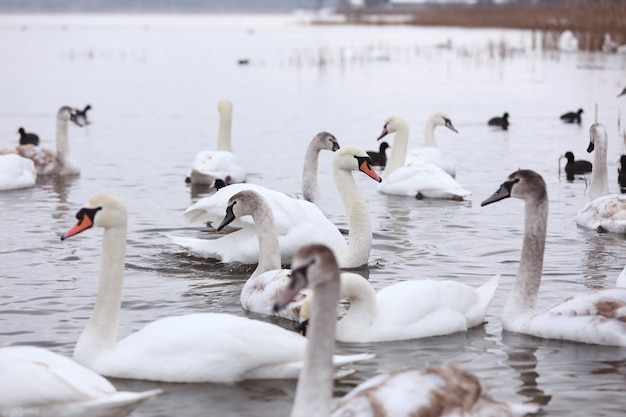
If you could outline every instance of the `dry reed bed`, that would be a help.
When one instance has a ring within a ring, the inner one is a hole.
[[[549,49],[555,48],[559,34],[565,30],[571,30],[579,40],[580,50],[596,51],[601,49],[605,34],[610,34],[612,39],[619,44],[626,44],[626,1],[605,3],[571,3],[555,5],[535,5],[463,6],[426,6],[417,8],[367,9],[341,11],[350,23],[371,24],[409,24],[427,26],[443,26],[526,29],[541,31],[544,35],[544,48]]]

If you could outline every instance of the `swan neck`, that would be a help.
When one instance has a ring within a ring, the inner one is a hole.
[[[125,263],[126,243],[126,226],[121,227],[106,228],[103,235],[102,256],[98,291],[94,308],[86,326],[77,343],[74,353],[74,357],[79,363],[87,364],[92,362],[103,353],[114,348],[117,339]]]
[[[596,140],[594,144],[595,147],[594,152],[594,162],[591,179],[591,184],[589,188],[588,195],[589,202],[598,198],[609,194],[607,163],[607,145],[606,140]]]
[[[61,159],[61,160],[65,160],[69,153],[68,127],[68,123],[65,119],[57,118],[56,141],[56,147],[57,157]]]
[[[525,202],[525,217],[524,234],[519,269],[503,311],[503,324],[506,329],[511,329],[506,325],[514,319],[529,318],[534,314],[542,273],[545,243],[547,229],[548,205],[547,197],[539,200],[535,199]]]
[[[306,150],[302,174],[302,184],[303,198],[308,201],[313,202],[317,201],[318,188],[317,177],[319,153],[319,149],[311,142]]]
[[[426,124],[424,130],[424,145],[427,147],[434,147],[438,146],[436,144],[434,132],[436,127],[436,125],[429,119]]]
[[[298,380],[291,417],[329,417],[332,406],[332,398],[334,370],[332,361],[335,346],[336,312],[339,299],[339,281],[338,277],[315,287],[313,300],[311,308],[311,325],[309,331],[309,340],[306,348],[305,363]]]
[[[219,116],[218,131],[218,137],[217,150],[222,151],[226,151],[233,152],[231,143],[232,121],[232,113],[229,111],[221,111]]]
[[[398,128],[395,134],[393,141],[392,151],[382,176],[383,181],[395,170],[405,165],[405,162],[408,144],[409,132],[408,126],[404,125]]]
[[[355,267],[363,265],[367,263],[371,249],[372,241],[372,234],[370,218],[368,208],[364,198],[357,186],[351,171],[334,167],[333,172],[333,177],[344,206],[348,223],[348,245],[346,251],[339,255],[339,261],[340,267]]]
[[[254,277],[268,271],[281,269],[281,255],[278,237],[276,230],[274,217],[270,207],[266,204],[261,204],[257,210],[252,215],[254,221],[256,226],[259,249],[259,261],[257,267],[251,277]]]
[[[341,273],[340,299],[346,299],[349,303],[349,307],[346,313],[343,317],[337,324],[337,334],[341,336],[339,340],[358,340],[367,335],[367,330],[374,322],[377,316],[377,296],[375,291],[369,282],[362,277],[351,273]]]

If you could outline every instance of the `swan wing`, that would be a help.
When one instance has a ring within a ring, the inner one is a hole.
[[[484,296],[477,290],[469,286],[454,281],[412,280],[390,285],[377,293],[378,314],[371,328],[372,336],[377,341],[408,339],[443,335],[465,330],[483,322],[487,306],[492,298],[494,293],[491,287]]]
[[[274,215],[276,225],[276,229],[279,234],[284,233],[301,220],[318,221],[322,218],[328,221],[318,208],[310,202],[293,198],[284,193],[258,185],[245,183],[247,184],[233,184],[222,188],[212,195],[201,199],[190,207],[183,213],[183,217],[190,223],[211,223],[217,227],[224,218],[229,199],[238,192],[246,190],[252,190],[260,194],[268,203]],[[246,227],[254,224],[251,216],[242,216],[229,224],[233,227]]]
[[[70,359],[47,350],[31,346],[15,346],[0,349],[0,411],[0,415],[30,415],[34,412],[48,416],[125,416],[144,401],[158,394],[160,390],[147,391],[142,393],[118,392],[111,383],[101,376]]]
[[[232,152],[228,151],[210,150],[206,150],[197,154],[192,165],[192,175],[205,176],[209,182],[217,178],[221,179],[227,182],[240,183],[246,181],[246,172],[236,155]]]
[[[119,342],[113,351],[94,362],[94,369],[104,375],[117,377],[153,380],[172,382],[207,382],[230,383],[246,379],[249,373],[264,367],[287,365],[300,361],[303,357],[306,344],[306,339],[298,334],[268,323],[232,315],[213,313],[201,313],[165,318],[151,323]]]
[[[21,145],[16,147],[16,152],[21,156],[32,160],[39,175],[48,175],[54,173],[57,166],[57,155],[54,151],[34,145]]]
[[[384,193],[390,194],[411,196],[415,197],[420,193],[422,197],[431,198],[449,198],[462,199],[472,194],[460,186],[458,182],[447,173],[440,168],[433,164],[426,164],[417,166],[404,166],[397,169],[390,174],[387,179],[379,185],[379,190]]]
[[[623,234],[626,233],[626,195],[611,194],[613,195],[603,196],[595,199],[585,205],[577,214],[577,224],[583,227],[596,230],[601,229],[605,231]]]
[[[8,190],[26,188],[34,186],[36,182],[36,177],[37,173],[33,161],[15,154],[7,154],[5,155],[0,155],[0,190]]]
[[[252,184],[233,184],[219,190],[211,196],[203,198],[186,210],[184,214],[185,219],[191,222],[207,222],[215,226],[219,225],[224,218],[230,197],[240,191],[249,189],[257,192],[263,196],[270,206],[274,216],[283,262],[289,262],[297,248],[308,243],[325,243],[336,251],[343,250],[347,245],[346,241],[334,224],[328,220],[316,205],[307,201],[293,198],[281,192]],[[241,228],[216,239],[200,239],[169,236],[174,243],[187,249],[196,256],[217,258],[225,262],[257,263],[258,259],[258,240],[254,223],[251,216],[243,216],[234,220],[230,225]]]
[[[563,302],[553,306],[543,313],[535,316],[528,322],[528,333],[545,338],[579,341],[585,343],[622,346],[626,346],[626,288],[612,288],[588,293],[578,294],[569,298]]]
[[[201,313],[170,317],[153,322],[119,342],[114,350],[100,358],[93,364],[93,368],[101,374],[115,377],[173,382],[202,382],[231,383],[245,379],[270,378],[296,378],[303,363],[307,339],[299,334],[269,323],[227,314],[211,313]],[[356,361],[370,359],[372,355],[336,355],[334,362],[336,366]]]
[[[259,254],[258,239],[254,227],[246,227],[229,233],[225,235],[218,235],[210,236],[213,238],[202,239],[168,235],[168,236],[173,243],[184,248],[193,256],[204,258],[208,258],[217,259],[224,263],[239,262],[246,264],[254,264],[258,262]]]
[[[237,262],[248,264],[254,264],[258,262],[259,256],[258,238],[254,227],[246,227],[216,238],[208,239],[202,239],[167,235],[173,243],[186,249],[191,255],[204,258],[214,258],[226,263]],[[348,245],[337,229],[324,228],[314,223],[303,223],[284,234],[278,236],[281,253],[281,262],[286,264],[290,262],[296,250],[302,245],[310,243],[321,243],[329,245],[334,251],[339,252]]]
[[[407,153],[405,165],[410,166],[418,166],[426,164],[432,164],[436,165],[453,177],[455,177],[456,171],[454,163],[446,156],[440,148],[434,147],[426,147],[412,150]]]
[[[104,378],[78,364],[71,359],[44,349],[30,346],[14,346],[0,349],[0,386],[3,406],[8,401],[18,404],[24,404],[29,402],[33,405],[64,401],[69,402],[105,397],[112,394],[116,391],[113,385]],[[35,385],[32,381],[39,381]]]
[[[331,416],[335,417],[349,415],[356,415],[364,417],[384,416],[405,417],[423,415],[481,417],[505,417],[522,416],[528,413],[538,411],[539,407],[534,404],[512,404],[495,400],[485,392],[482,382],[474,375],[459,369],[453,365],[448,364],[443,366],[420,369],[410,369],[381,374],[363,382],[337,402]],[[435,409],[438,413],[432,414]]]

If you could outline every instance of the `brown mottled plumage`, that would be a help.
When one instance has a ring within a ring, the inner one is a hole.
[[[12,148],[0,150],[0,154],[8,154],[15,153],[25,158],[31,159],[34,163],[38,175],[59,175],[63,176],[76,175],[80,174],[80,169],[72,158],[69,151],[68,132],[68,122],[72,121],[79,126],[72,108],[68,106],[62,106],[57,113],[56,151],[40,147],[30,144],[17,146],[16,148]]]

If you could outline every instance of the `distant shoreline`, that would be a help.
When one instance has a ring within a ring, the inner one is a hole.
[[[427,5],[354,8],[341,8],[334,10],[324,10],[317,12],[311,9],[300,9],[305,13],[310,15],[305,24],[324,25],[400,25],[437,27],[442,26],[472,28],[495,28],[532,30],[540,32],[542,36],[542,46],[544,50],[556,49],[559,35],[566,30],[571,30],[579,41],[579,49],[585,51],[601,51],[607,32],[616,45],[626,45],[626,1],[606,2],[577,2],[573,1],[560,4],[538,5]],[[57,8],[20,8],[0,7],[0,16],[20,15],[103,14],[154,15],[169,14],[192,15],[196,14],[249,15],[296,15],[297,11],[286,9],[281,7],[269,8],[243,7],[189,7],[121,8],[117,7],[86,9],[81,7]]]
[[[550,39],[556,39],[564,30],[571,30],[580,41],[580,50],[595,51],[601,50],[605,35],[607,32],[618,45],[626,45],[626,1],[606,2],[581,2],[571,1],[560,4],[538,5],[514,5],[510,4],[492,5],[432,5],[352,9],[346,8],[338,10],[336,16],[341,16],[345,19],[344,23],[372,25],[392,25],[396,24],[426,26],[445,26],[475,28],[499,28],[537,30],[545,34],[549,45],[543,45],[549,48]],[[320,24],[331,23],[320,19],[316,23]]]

